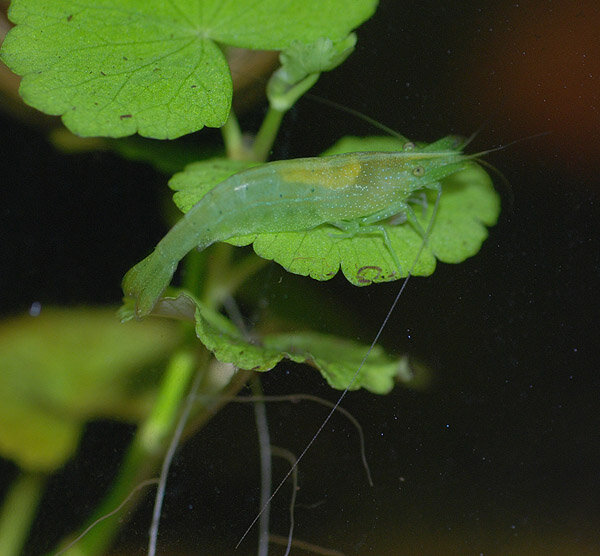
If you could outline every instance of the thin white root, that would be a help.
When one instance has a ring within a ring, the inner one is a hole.
[[[100,523],[116,514],[129,502],[138,491],[152,484],[159,484],[159,478],[153,478],[144,481],[137,485],[121,503],[112,511],[97,519],[92,523],[79,535],[71,542],[53,555],[55,556],[59,556],[70,549],[90,532],[95,527]]]

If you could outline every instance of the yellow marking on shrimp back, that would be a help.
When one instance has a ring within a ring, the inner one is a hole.
[[[340,166],[325,167],[321,164],[317,167],[301,167],[296,165],[287,169],[280,169],[279,171],[283,180],[292,183],[298,183],[310,185],[315,185],[330,189],[343,188],[356,182],[357,178],[360,173],[362,165],[358,159],[353,161],[349,161]]]

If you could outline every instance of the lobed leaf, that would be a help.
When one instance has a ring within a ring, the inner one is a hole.
[[[197,336],[219,361],[232,364],[238,368],[259,371],[269,371],[284,358],[297,363],[306,363],[315,367],[333,388],[343,390],[348,386],[370,347],[341,337],[311,331],[285,334],[269,334],[255,341],[244,336],[228,318],[211,310],[196,300],[196,309],[195,315]],[[369,355],[351,389],[364,388],[374,393],[387,394],[398,380],[410,384],[413,376],[406,356],[395,358],[390,356],[379,346],[375,346]],[[168,300],[171,306],[181,303],[186,306],[191,298],[185,294],[181,294],[177,300]]]
[[[16,73],[23,76],[20,92],[25,102],[46,113],[61,116],[66,126],[77,135],[121,137],[135,133],[152,138],[174,138],[200,129],[204,126],[219,127],[225,123],[230,109],[232,93],[231,75],[221,48],[226,45],[257,49],[284,49],[294,41],[312,42],[323,36],[337,42],[373,14],[377,0],[178,0],[13,0],[8,16],[16,25],[7,35],[1,50],[2,60]]]
[[[316,83],[321,72],[330,71],[339,65],[353,52],[356,42],[356,36],[353,32],[343,40],[335,42],[328,38],[322,37],[311,43],[305,43],[298,41],[293,41],[290,46],[281,53],[279,58],[281,65],[272,75],[268,82],[266,91],[271,106],[281,111],[288,111],[302,95]]]

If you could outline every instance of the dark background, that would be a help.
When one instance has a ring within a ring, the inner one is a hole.
[[[528,139],[486,157],[509,180],[510,192],[496,179],[505,209],[479,254],[461,265],[440,265],[432,277],[412,280],[382,338],[385,348],[399,354],[408,351],[433,369],[435,381],[422,393],[398,388],[386,397],[351,392],[344,404],[363,425],[375,487],[369,488],[360,464],[356,431],[336,415],[301,464],[295,537],[350,554],[455,554],[459,555],[600,554],[600,461],[597,356],[595,347],[600,265],[597,238],[599,176],[600,10],[594,1],[462,2],[452,5],[426,0],[411,6],[388,0],[359,31],[358,49],[341,68],[321,78],[314,93],[363,112],[415,140],[431,141],[449,133],[468,135],[480,129],[471,151],[489,149],[545,131],[551,135]],[[166,179],[144,164],[125,162],[112,153],[57,154],[38,129],[3,113],[0,123],[3,169],[0,311],[7,316],[27,309],[33,301],[56,304],[115,303],[119,300],[122,274],[154,245],[165,231],[160,214]],[[179,452],[169,485],[159,543],[176,553],[233,554],[232,548],[256,513],[259,476],[256,436],[250,407],[232,404]],[[51,547],[57,530],[44,519],[58,513],[75,520],[95,504],[95,498],[109,482],[131,431],[122,425],[91,424],[79,458],[51,483],[30,553]],[[342,135],[379,133],[350,115],[304,100],[286,118],[275,157],[315,155]],[[396,293],[398,283],[354,289],[338,278],[317,286],[333,306],[355,317],[354,337],[370,342]],[[299,454],[327,412],[306,402],[267,407],[273,442]],[[336,399],[313,370],[286,363],[264,377],[265,393],[309,392]],[[131,553],[143,553],[150,512],[149,504],[137,514],[121,540]],[[303,283],[274,266],[265,295],[271,305],[286,302],[288,290]],[[273,532],[287,534],[289,490],[287,486],[273,503]],[[327,311],[313,315],[317,327],[328,330]],[[256,553],[251,538],[235,554]]]

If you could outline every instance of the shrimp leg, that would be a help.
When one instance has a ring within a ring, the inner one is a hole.
[[[334,222],[331,224],[343,231],[343,234],[331,234],[332,237],[345,238],[351,238],[357,235],[371,235],[375,234],[381,237],[399,273],[402,274],[402,267],[395,251],[392,245],[387,231],[383,225],[377,223],[388,219],[397,215],[406,213],[410,208],[405,201],[399,201],[385,208],[359,220]]]

